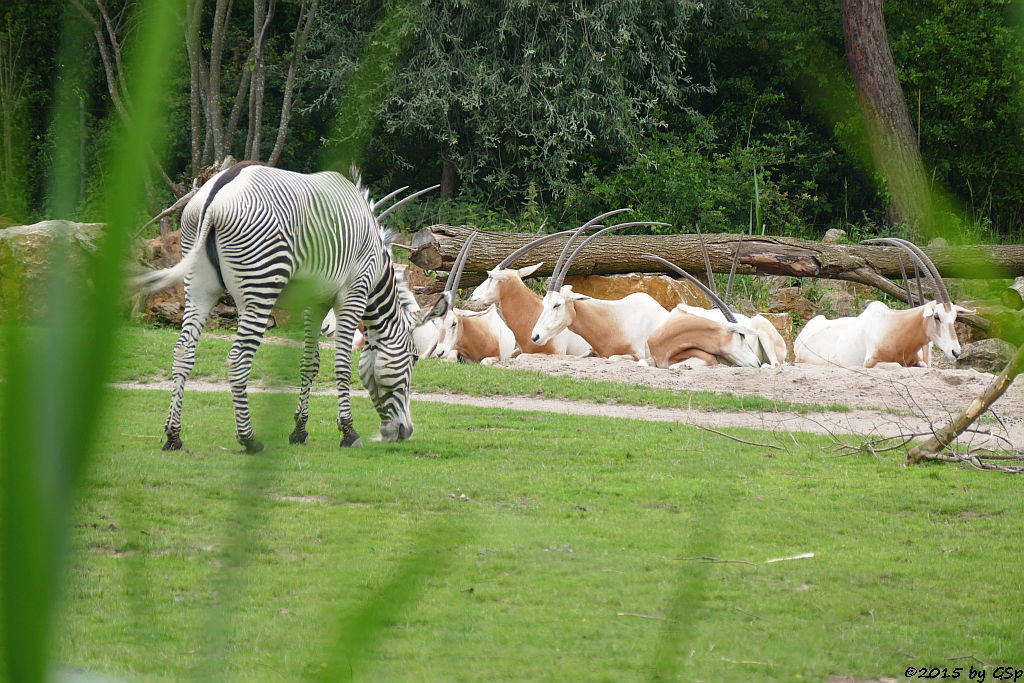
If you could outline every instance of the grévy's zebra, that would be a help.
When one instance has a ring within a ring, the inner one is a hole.
[[[312,286],[311,302],[304,311],[304,348],[301,364],[301,383],[291,443],[306,443],[309,390],[319,368],[318,325],[327,310],[332,307],[339,323],[335,338],[335,372],[338,390],[338,427],[342,434],[341,446],[362,445],[354,426],[350,407],[351,345],[354,332],[361,319],[366,329],[366,345],[359,359],[359,374],[381,419],[380,436],[385,441],[408,439],[414,431],[408,407],[414,353],[411,331],[425,320],[444,314],[448,304],[443,298],[432,311],[421,311],[403,279],[396,275],[389,245],[362,190],[337,172],[302,174],[244,161],[212,177],[183,210],[181,237],[184,258],[172,268],[151,271],[135,279],[135,284],[153,292],[184,280],[186,301],[182,330],[174,351],[172,399],[166,425],[164,450],[181,449],[181,411],[185,380],[193,368],[195,347],[214,303],[226,288],[238,307],[238,330],[228,358],[228,372],[233,398],[237,438],[249,453],[261,452],[263,445],[255,438],[250,416],[246,389],[254,355],[264,334],[272,308],[288,282],[300,278]]]

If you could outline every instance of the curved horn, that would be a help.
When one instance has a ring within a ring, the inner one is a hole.
[[[466,240],[462,247],[450,272],[444,291],[446,295],[450,295],[450,303],[454,304],[454,297],[458,287],[468,255],[470,248],[478,233],[475,230]]]
[[[576,228],[556,233],[545,235],[530,242],[520,247],[508,255],[494,267],[497,269],[506,268],[510,267],[523,256],[537,247],[556,238],[575,232]]]
[[[614,215],[631,210],[628,208],[621,208],[607,212],[595,217],[583,225],[573,231],[573,233],[567,241],[557,259],[552,271],[552,279],[556,276],[563,264],[571,244],[581,233],[590,228],[595,226],[599,221]]]
[[[936,288],[936,292],[939,296],[941,302],[947,310],[951,310],[952,306],[951,300],[942,278],[934,264],[924,251],[910,241],[899,238],[892,238],[898,243],[917,254],[924,266],[932,275],[933,284]]]
[[[377,201],[372,203],[371,208],[372,211],[376,211],[383,204],[390,199],[404,191],[410,187],[407,185],[395,190],[381,198],[381,199]]]
[[[908,306],[914,307],[914,301],[906,270],[902,259],[902,255],[897,255],[898,263],[905,292],[907,299]],[[923,297],[922,302],[923,304]]]
[[[561,287],[567,272],[572,263],[586,246],[596,238],[608,232],[628,227],[641,226],[668,226],[669,224],[660,222],[646,221],[638,221],[618,224],[604,228],[589,236],[583,242],[582,241],[565,261],[561,269],[557,271],[553,274],[548,286],[548,291],[558,291]]]
[[[734,280],[739,261],[743,238],[743,232],[737,234],[738,237],[736,250],[734,254],[728,279],[725,300],[727,302],[731,302]]]
[[[378,215],[377,216],[378,222],[390,213],[406,203],[426,193],[435,190],[441,186],[437,183],[436,185],[429,187],[414,193],[400,200]]]
[[[868,240],[863,240],[862,243],[885,243],[892,244],[901,248],[910,255],[926,274],[930,280],[937,296],[947,310],[951,310],[952,304],[947,291],[940,275],[932,262],[922,250],[911,242],[898,238],[876,238]]]
[[[658,256],[648,253],[644,253],[640,256],[657,261],[667,266],[700,288],[723,313],[727,321],[731,323],[738,323],[735,315],[723,301],[709,288],[688,272],[667,260]]]
[[[712,289],[717,290],[713,277],[713,273],[707,248],[701,231],[698,224],[695,224],[695,228],[699,239],[699,244],[704,262],[709,285]]]

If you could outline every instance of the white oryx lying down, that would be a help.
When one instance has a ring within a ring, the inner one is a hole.
[[[677,305],[662,324],[651,333],[648,339],[650,354],[650,363],[660,368],[674,369],[695,360],[707,365],[714,365],[724,361],[730,365],[744,367],[761,367],[763,358],[756,352],[762,348],[758,331],[738,320],[736,315],[714,292],[683,269],[662,258],[644,253],[644,257],[660,262],[686,277],[705,292],[718,309],[714,311],[683,304]],[[785,355],[785,345],[783,340],[783,359]]]
[[[584,338],[599,357],[625,357],[637,360],[649,357],[647,342],[649,335],[668,317],[669,312],[652,297],[644,293],[632,293],[620,300],[602,300],[575,293],[571,287],[562,285],[569,267],[585,246],[597,237],[609,231],[639,225],[667,225],[663,223],[641,222],[630,222],[607,227],[586,238],[565,261],[557,263],[549,282],[547,291],[542,301],[542,311],[532,331],[531,340],[541,346],[563,330],[568,329]],[[574,237],[592,224],[588,224],[574,231]],[[562,251],[567,252],[571,240]]]
[[[906,240],[891,238],[864,240],[868,243],[884,242],[896,245],[908,253],[927,275],[938,299],[904,310],[893,310],[881,302],[873,302],[858,316],[828,320],[819,315],[809,320],[794,342],[795,362],[869,368],[879,363],[896,363],[908,367],[924,364],[930,344],[935,344],[948,358],[955,359],[961,354],[961,348],[954,326],[958,313],[974,311],[953,304],[938,271],[922,250]]]
[[[698,226],[697,231],[707,270],[707,277],[711,287],[706,286],[687,271],[660,257],[650,254],[643,254],[643,256],[660,262],[684,277],[707,294],[715,306],[712,310],[680,303],[676,308],[689,313],[710,318],[719,322],[736,322],[754,331],[755,336],[745,335],[745,340],[749,348],[759,359],[762,366],[776,367],[785,362],[788,351],[785,339],[774,325],[761,314],[749,317],[729,307],[729,300],[742,246],[742,234],[738,235],[740,242],[735,251],[729,275],[725,301],[719,298],[714,288],[714,279],[707,250]]]
[[[455,360],[460,356],[470,362],[488,365],[511,357],[515,347],[515,336],[498,314],[494,304],[482,312],[454,309],[454,300],[469,251],[477,233],[473,232],[466,240],[449,275],[444,294],[451,305],[440,324],[440,333],[434,353],[435,357]]]

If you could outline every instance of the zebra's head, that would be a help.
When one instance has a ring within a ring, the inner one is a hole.
[[[400,272],[396,272],[392,264],[387,270],[392,276],[384,278],[392,283],[390,314],[381,316],[383,312],[373,299],[368,303],[367,314],[374,312],[373,320],[363,319],[367,329],[366,344],[359,357],[359,374],[362,383],[367,390],[381,420],[380,437],[382,441],[399,441],[409,439],[413,432],[409,403],[412,369],[418,356],[414,341],[413,332],[416,327],[447,312],[448,303],[445,297],[430,309],[421,310]]]

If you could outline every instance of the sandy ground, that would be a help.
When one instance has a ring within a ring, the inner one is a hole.
[[[601,404],[540,397],[478,396],[416,392],[412,400],[476,406],[497,411],[511,409],[624,418],[694,425],[711,429],[746,427],[775,433],[775,439],[782,439],[781,432],[798,431],[839,435],[854,434],[887,437],[911,433],[926,433],[946,423],[951,415],[957,414],[985,389],[994,376],[971,370],[910,369],[902,368],[848,369],[803,365],[788,365],[773,369],[736,368],[720,366],[682,370],[667,370],[643,367],[631,362],[602,359],[521,355],[498,366],[585,378],[625,382],[680,391],[724,391],[743,396],[757,395],[780,401],[807,404],[840,404],[854,409],[846,412],[826,411],[793,412],[779,411],[752,411],[731,412],[688,409],[669,409],[613,403]],[[1018,381],[997,401],[978,428],[995,436],[968,433],[961,444],[967,446],[1024,449],[1024,383]],[[228,391],[226,384],[190,381],[186,391]],[[170,390],[170,382],[114,385],[124,388]],[[296,391],[292,388],[252,387],[251,391]]]

